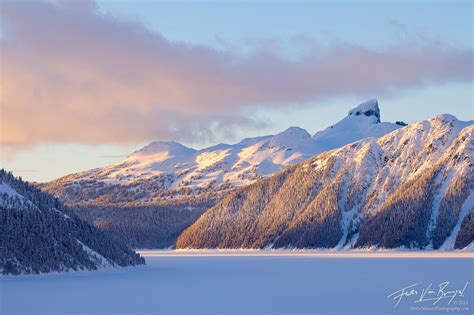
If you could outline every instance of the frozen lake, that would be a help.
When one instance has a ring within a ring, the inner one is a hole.
[[[441,255],[408,253],[354,253],[344,254],[331,252],[323,253],[306,252],[294,253],[209,251],[189,252],[158,251],[146,253],[147,266],[132,268],[50,275],[13,277],[0,277],[0,314],[218,314],[395,314],[434,313],[444,314],[448,311],[464,314],[471,314],[473,307],[474,261],[472,253],[445,254]],[[411,285],[410,296],[402,297],[399,304],[395,307],[400,291],[388,298],[390,294]],[[431,298],[444,294],[444,298],[437,302]],[[440,294],[440,284],[450,282],[443,287]]]

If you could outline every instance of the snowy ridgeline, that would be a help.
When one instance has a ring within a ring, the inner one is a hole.
[[[195,150],[174,142],[155,141],[135,152],[123,161],[113,165],[63,177],[49,183],[41,185],[42,189],[69,203],[92,203],[104,205],[123,202],[146,202],[180,198],[191,196],[222,195],[234,188],[248,185],[261,178],[265,178],[289,166],[305,160],[315,155],[367,137],[378,137],[402,127],[403,123],[388,123],[380,121],[380,112],[377,100],[370,100],[349,111],[345,118],[312,136],[306,130],[296,127],[291,127],[276,135],[247,138],[233,145],[221,144],[200,150]]]
[[[448,250],[465,248],[474,240],[474,121],[463,122],[450,115],[439,115],[428,121],[417,122],[378,138],[365,139],[319,155],[276,174],[269,178],[230,193],[202,216],[177,239],[177,248],[332,248],[343,249],[372,247],[391,248],[441,249]]]
[[[428,121],[421,121],[409,125],[381,123],[378,103],[374,99],[350,111],[345,119],[312,136],[300,128],[291,128],[279,135],[246,139],[235,145],[221,145],[198,151],[173,143],[156,142],[134,153],[121,164],[68,176],[41,186],[46,190],[75,205],[76,213],[84,219],[134,248],[166,248],[175,246],[199,248],[329,248],[346,249],[363,247],[440,249],[447,250],[466,247],[473,240],[474,228],[473,199],[473,121],[463,122],[448,114],[440,115]],[[257,167],[256,177],[243,177],[244,181],[226,181],[243,165]],[[339,146],[331,151],[326,151],[308,159],[307,155]],[[213,184],[202,190],[199,186],[210,179]],[[267,176],[261,176],[261,171],[271,169]],[[298,158],[287,159],[298,151]],[[283,152],[286,158],[275,158]],[[127,174],[125,180],[118,174]]]
[[[472,242],[474,230],[473,197],[473,121],[463,122],[450,115],[442,115],[406,126],[402,123],[380,123],[380,112],[376,99],[357,106],[341,121],[312,136],[302,129],[293,127],[278,135],[245,139],[234,145],[220,145],[197,151],[173,142],[155,142],[134,153],[121,163],[107,167],[67,176],[40,186],[45,190],[72,204],[77,215],[133,248],[166,248],[176,246],[182,248],[329,248],[342,249],[375,247],[384,248],[413,248],[450,250],[465,247]]]
[[[56,199],[19,179],[2,169],[0,175],[0,273],[11,274],[45,273],[55,271],[80,270],[94,270],[101,267],[112,266],[125,266],[143,264],[144,260],[124,245],[112,239],[103,232],[93,227],[80,219]]]

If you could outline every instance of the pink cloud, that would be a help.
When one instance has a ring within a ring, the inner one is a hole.
[[[0,94],[1,116],[0,145],[14,149],[45,142],[54,143],[70,142],[101,143],[140,141],[147,139],[175,139],[180,140],[211,139],[221,130],[228,132],[234,127],[245,126],[258,129],[260,122],[244,116],[241,112],[259,106],[282,107],[296,104],[302,106],[314,101],[344,95],[378,95],[405,88],[456,81],[472,82],[473,50],[465,51],[435,42],[425,42],[408,46],[400,45],[376,51],[352,44],[338,43],[328,47],[323,47],[314,42],[306,42],[305,54],[297,60],[288,60],[269,49],[257,49],[249,55],[243,56],[231,50],[221,51],[206,47],[170,41],[160,34],[150,31],[138,21],[126,21],[100,14],[93,2],[81,1],[54,2],[2,1],[0,13],[2,36],[1,41]]]

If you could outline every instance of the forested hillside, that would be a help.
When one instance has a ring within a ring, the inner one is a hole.
[[[121,243],[111,238],[101,231],[80,219],[57,199],[25,182],[16,178],[10,173],[2,169],[0,173],[0,273],[7,274],[20,274],[56,272],[75,270],[94,270],[101,267],[112,266],[130,266],[143,264],[145,260]]]
[[[316,154],[327,151],[366,137],[378,137],[404,126],[403,122],[391,123],[381,121],[381,115],[377,99],[372,99],[349,110],[346,117],[311,136],[306,130],[293,126],[278,134],[244,139],[235,144],[220,144],[199,150],[195,150],[175,142],[155,141],[135,152],[119,163],[65,176],[48,183],[38,184],[41,189],[55,196],[73,208],[77,215],[112,236],[135,248],[164,248],[173,246],[181,232],[192,224],[207,210],[224,196],[237,188],[252,184],[259,179],[268,177],[282,169],[312,157]]]
[[[463,122],[450,115],[440,115],[430,120],[418,122],[392,132],[380,138],[368,138],[319,155],[309,160],[288,168],[267,179],[263,179],[252,185],[230,193],[183,232],[177,242],[177,248],[283,248],[338,248],[371,247],[396,248],[400,247],[445,249],[462,248],[473,242],[474,180],[474,127],[472,121]]]
[[[176,241],[182,231],[188,227],[198,219],[205,211],[213,206],[219,200],[215,199],[189,198],[176,201],[167,201],[152,203],[130,203],[111,205],[97,205],[77,206],[73,209],[78,216],[114,238],[119,240],[132,248],[163,248],[174,247]]]

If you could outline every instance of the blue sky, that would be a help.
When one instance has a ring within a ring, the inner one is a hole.
[[[223,2],[185,1],[172,2],[158,1],[104,1],[97,2],[101,13],[118,19],[142,23],[151,33],[159,33],[169,42],[225,52],[229,50],[244,57],[260,47],[288,60],[296,60],[304,53],[305,45],[316,43],[323,47],[332,47],[340,43],[367,48],[376,54],[380,51],[385,53],[390,47],[404,45],[409,49],[424,42],[434,46],[438,42],[448,49],[472,52],[473,47],[472,20],[473,9],[471,1],[390,1],[381,3],[373,1],[241,1]],[[121,143],[119,134],[91,142],[89,138],[73,138],[49,137],[21,147],[12,154],[2,154],[2,166],[29,180],[45,181],[73,172],[106,165],[115,162],[152,140],[177,140],[198,148],[217,142],[233,142],[242,137],[276,133],[290,126],[300,126],[313,133],[342,118],[350,108],[367,99],[375,97],[379,99],[383,121],[403,120],[408,122],[429,118],[439,113],[448,112],[463,120],[473,119],[472,76],[470,80],[455,79],[438,82],[408,85],[375,95],[365,90],[354,95],[342,93],[304,101],[304,106],[299,102],[286,99],[284,105],[257,105],[240,109],[239,114],[257,119],[261,123],[257,129],[245,124],[234,123],[232,137],[225,133],[216,133],[211,140],[187,139],[174,139],[173,134],[157,132],[157,136],[137,136]],[[472,69],[472,62],[464,66]],[[361,76],[360,81],[368,79]],[[85,129],[88,122],[84,121]],[[124,51],[127,45],[124,41]]]
[[[326,41],[335,38],[349,41],[372,47],[380,47],[396,40],[402,27],[411,33],[420,33],[429,36],[439,36],[457,45],[469,48],[472,40],[472,29],[470,25],[472,17],[472,5],[470,1],[318,1],[230,1],[225,3],[217,1],[142,1],[138,6],[136,1],[103,0],[98,2],[102,11],[129,17],[136,17],[145,23],[149,28],[162,33],[167,37],[176,40],[199,44],[218,45],[216,39],[220,38],[235,44],[247,40],[264,40],[277,37],[282,39],[303,35]]]

